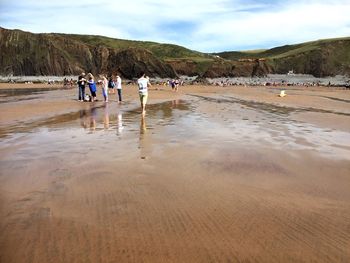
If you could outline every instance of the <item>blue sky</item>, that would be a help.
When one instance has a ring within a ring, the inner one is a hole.
[[[61,0],[57,1],[41,0],[0,0],[0,26],[11,29],[19,29],[36,33],[51,32],[102,35],[117,38],[137,40],[144,40],[177,44],[195,50],[206,52],[212,52],[269,48],[287,44],[291,44],[326,38],[350,36],[350,0],[296,0],[292,1],[240,0],[180,0],[172,1],[150,0],[117,0],[113,1],[95,0]]]

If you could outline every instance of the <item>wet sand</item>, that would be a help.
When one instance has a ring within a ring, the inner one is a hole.
[[[0,84],[0,166],[0,262],[349,262],[350,255],[350,92],[338,89],[285,87],[287,96],[283,98],[276,96],[282,88],[260,87],[226,87],[184,86],[176,94],[167,87],[154,86],[150,92],[146,116],[142,119],[135,86],[125,86],[123,93],[125,102],[118,104],[114,94],[107,106],[102,102],[86,103],[76,102],[76,89],[41,91],[37,93],[1,93],[9,84]]]

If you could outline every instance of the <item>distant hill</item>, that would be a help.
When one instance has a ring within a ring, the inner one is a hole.
[[[249,59],[265,59],[268,65],[272,68],[274,73],[284,74],[290,70],[294,70],[295,73],[306,74],[311,74],[318,77],[341,75],[350,75],[350,37],[344,38],[328,39],[309,42],[293,45],[287,45],[266,50],[254,52],[224,52],[213,54],[233,61]]]
[[[181,75],[209,77],[261,76],[271,73],[280,73],[284,74],[293,69],[297,73],[312,74],[316,76],[337,75],[335,74],[350,75],[350,38],[324,40],[295,45],[279,47],[267,50],[261,50],[241,52],[224,52],[212,54],[203,53],[185,48],[177,45],[156,43],[157,42],[124,40],[100,36],[52,33],[48,34],[35,34],[18,30],[9,30],[0,27],[0,75],[77,75],[83,71],[95,74],[101,73],[112,74],[119,73],[125,78],[131,79],[139,76],[142,70],[152,77],[174,77]]]

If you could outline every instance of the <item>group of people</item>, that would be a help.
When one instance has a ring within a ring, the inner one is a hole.
[[[92,101],[92,102],[97,100],[96,91],[97,93],[97,85],[101,85],[102,94],[105,102],[108,102],[108,93],[115,93],[115,89],[117,89],[118,97],[118,102],[121,103],[122,101],[122,82],[121,77],[117,74],[116,78],[110,77],[108,81],[107,76],[102,74],[98,77],[100,78],[96,83],[93,75],[89,72],[86,76],[84,72],[78,77],[78,100],[81,101]],[[149,78],[143,72],[140,77],[137,81],[139,96],[142,110],[142,114],[145,114],[145,109],[148,97],[148,89],[151,85]],[[90,91],[90,95],[85,93],[85,88],[87,84]]]
[[[171,86],[172,90],[177,92],[178,90],[178,88],[180,84],[183,85],[183,81],[181,84],[180,81],[177,79],[175,79],[170,80],[166,83]]]
[[[97,100],[97,94],[96,96],[97,89],[97,85],[101,85],[102,94],[105,102],[108,102],[108,96],[110,87],[111,88],[117,87],[118,91],[119,98],[119,102],[123,101],[122,100],[121,93],[122,86],[121,83],[121,79],[119,75],[117,75],[116,80],[115,82],[112,78],[112,76],[108,82],[106,75],[103,74],[99,75],[100,79],[96,82],[94,77],[91,72],[87,74],[86,76],[84,72],[78,77],[78,100],[81,101],[92,101],[92,102]],[[90,95],[89,95],[85,93],[85,88],[87,84],[88,86],[90,91]]]

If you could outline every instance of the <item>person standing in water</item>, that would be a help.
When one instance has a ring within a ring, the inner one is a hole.
[[[111,76],[108,81],[108,89],[111,91],[108,93],[115,93],[115,83],[113,79],[113,76]]]
[[[101,82],[102,86],[102,92],[104,99],[105,102],[108,102],[108,81],[105,75],[101,75],[102,83]]]
[[[83,72],[78,78],[78,83],[77,81],[78,87],[78,93],[79,91],[78,100],[80,101],[84,101],[85,93],[85,85],[86,81],[85,77],[85,73]]]
[[[122,101],[122,81],[119,75],[120,74],[117,74],[116,81],[116,87],[118,94],[118,100],[120,104]]]
[[[91,101],[95,101],[96,99],[96,83],[95,83],[93,75],[90,73],[88,73],[87,78],[88,78],[87,83],[88,83],[91,95]]]
[[[148,87],[152,86],[151,85],[148,77],[145,76],[145,73],[142,73],[141,75],[141,79],[140,77],[137,82],[139,90],[139,95],[142,111],[143,116],[146,112],[145,109],[148,97]]]

